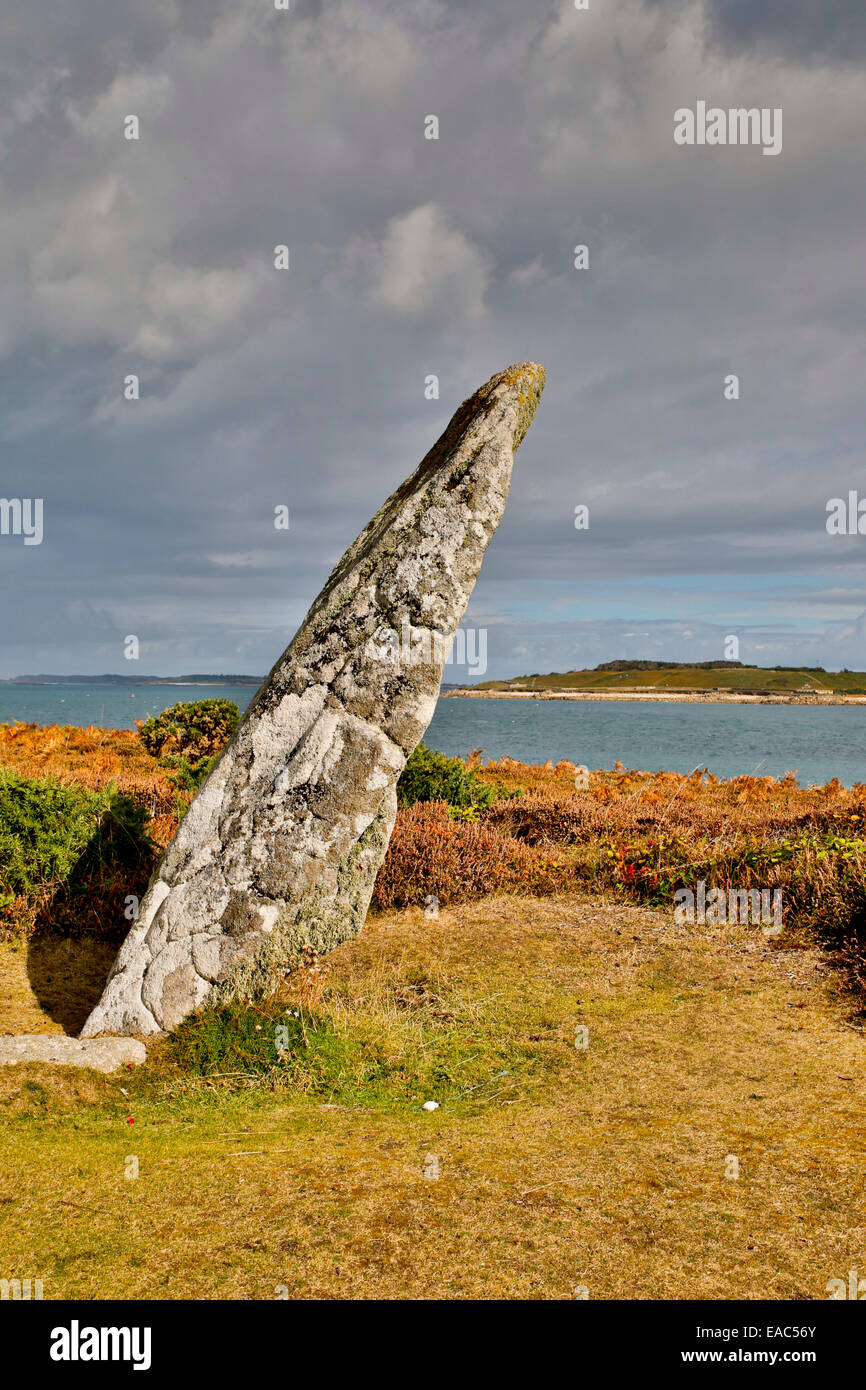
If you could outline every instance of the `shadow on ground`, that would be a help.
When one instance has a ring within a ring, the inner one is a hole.
[[[61,883],[40,910],[27,943],[27,976],[38,1007],[67,1033],[77,1035],[102,992],[117,951],[132,923],[132,910],[144,894],[160,852],[147,833],[147,814],[127,797],[116,797],[98,824],[92,838],[69,876]]]
[[[69,938],[47,930],[31,939],[28,946],[27,973],[31,989],[41,1009],[68,1034],[77,1036],[89,1014],[100,998],[123,935],[119,934],[113,938]]]

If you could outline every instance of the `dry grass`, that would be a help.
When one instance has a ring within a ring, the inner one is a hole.
[[[0,973],[0,1033],[62,1033],[77,1034],[100,996],[108,973],[118,950],[118,941],[45,935],[35,941],[12,940],[2,946]]]
[[[274,1298],[283,1287],[291,1297],[570,1297],[583,1284],[592,1298],[823,1299],[827,1280],[866,1265],[862,1079],[866,1050],[842,976],[816,948],[780,950],[752,927],[676,927],[671,916],[608,895],[520,897],[519,872],[559,855],[578,873],[604,866],[603,842],[637,845],[675,835],[700,859],[795,836],[806,829],[861,838],[865,788],[800,789],[792,779],[741,778],[728,782],[662,773],[593,773],[587,789],[575,792],[573,764],[533,768],[504,759],[479,775],[525,793],[440,837],[449,855],[483,844],[491,882],[500,843],[511,856],[510,894],[447,908],[433,921],[416,907],[371,918],[360,937],[331,955],[326,970],[301,974],[261,1010],[262,1027],[293,1004],[332,1051],[327,1095],[303,1050],[293,1066],[224,1075],[183,1065],[170,1043],[154,1044],[146,1068],[116,1076],[34,1066],[0,1069],[0,1277],[43,1278],[46,1298]],[[98,790],[113,781],[157,817],[150,831],[165,844],[183,801],[133,733],[0,725],[0,762],[27,776],[53,776]],[[46,934],[0,943],[0,1027],[5,1031],[75,1031],[98,995],[114,946],[89,936],[72,941]],[[451,863],[422,832],[434,811],[403,811],[383,885],[416,834],[419,867],[433,875]],[[85,911],[108,922],[107,905],[93,900]],[[587,1050],[573,1046],[579,1025],[590,1030]],[[124,1178],[129,1156],[139,1160],[139,1178]],[[739,1178],[724,1176],[730,1154],[739,1160]],[[440,1109],[423,1112],[430,1086]],[[475,873],[473,894],[490,885]]]
[[[864,1263],[864,1140],[861,1089],[866,1039],[848,1020],[832,973],[815,951],[775,951],[754,928],[675,928],[670,917],[606,900],[571,897],[539,901],[509,897],[446,911],[434,922],[416,910],[384,915],[334,954],[316,1004],[344,1011],[347,1027],[395,1026],[407,1015],[431,1010],[485,1048],[500,1033],[551,1058],[536,1074],[489,1084],[432,1112],[294,1101],[264,1088],[182,1086],[164,1048],[156,1047],[145,1071],[105,1080],[35,1067],[9,1069],[0,1081],[7,1119],[0,1130],[0,1274],[43,1277],[46,1297],[273,1298],[284,1285],[291,1297],[571,1297],[584,1284],[591,1298],[824,1299],[826,1281]],[[3,947],[4,966],[6,999],[20,990],[20,962]],[[125,1159],[137,1154],[141,1176],[124,1180]],[[726,1155],[739,1157],[740,1178],[725,1179]],[[577,1025],[589,1028],[588,1050],[573,1047]]]

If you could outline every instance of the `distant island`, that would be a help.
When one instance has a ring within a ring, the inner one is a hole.
[[[226,685],[259,687],[265,676],[222,674],[192,674],[168,677],[148,675],[128,676],[107,673],[99,675],[56,675],[52,674],[26,675],[0,679],[0,685],[104,685],[127,686],[156,685]]]
[[[843,703],[866,696],[866,673],[847,670],[828,672],[822,667],[760,667],[736,661],[722,660],[693,663],[669,661],[617,659],[588,669],[519,676],[506,680],[486,681],[446,693],[463,697],[583,699],[688,700],[787,703]]]
[[[193,685],[217,686],[222,685],[259,687],[264,680],[264,676],[225,674],[195,674],[168,677],[151,675],[132,677],[115,674],[87,675],[61,675],[51,674],[25,675],[8,678],[0,678],[0,686],[43,686],[66,685],[160,686]],[[441,690],[449,692],[462,688],[459,684],[442,682]]]

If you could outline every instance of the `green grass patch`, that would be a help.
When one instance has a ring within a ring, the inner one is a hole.
[[[380,1111],[418,1107],[427,1099],[450,1104],[491,1087],[518,1086],[528,1078],[553,1080],[569,1055],[563,1040],[532,1041],[515,1023],[496,1016],[481,1019],[473,1006],[448,1008],[438,996],[427,996],[424,984],[415,982],[376,1003],[353,1007],[336,998],[322,1003],[314,1013],[273,999],[261,1004],[234,1003],[220,1008],[205,1008],[183,1023],[166,1042],[166,1050],[185,1075],[233,1086],[290,1092],[294,1100],[323,1101]]]

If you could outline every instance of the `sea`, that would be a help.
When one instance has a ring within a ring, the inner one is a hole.
[[[747,774],[779,777],[794,771],[801,785],[822,785],[835,777],[846,787],[866,780],[866,705],[753,705],[702,703],[586,701],[571,702],[441,697],[424,741],[445,754],[464,756],[478,748],[488,760],[508,756],[527,763],[568,760],[591,769],[611,769],[618,760],[627,768],[689,772],[702,767],[723,778]],[[134,719],[157,713],[179,701],[221,697],[233,700],[242,712],[256,693],[253,686],[209,685],[55,685],[0,685],[0,723],[15,721],[124,729],[135,728]]]

